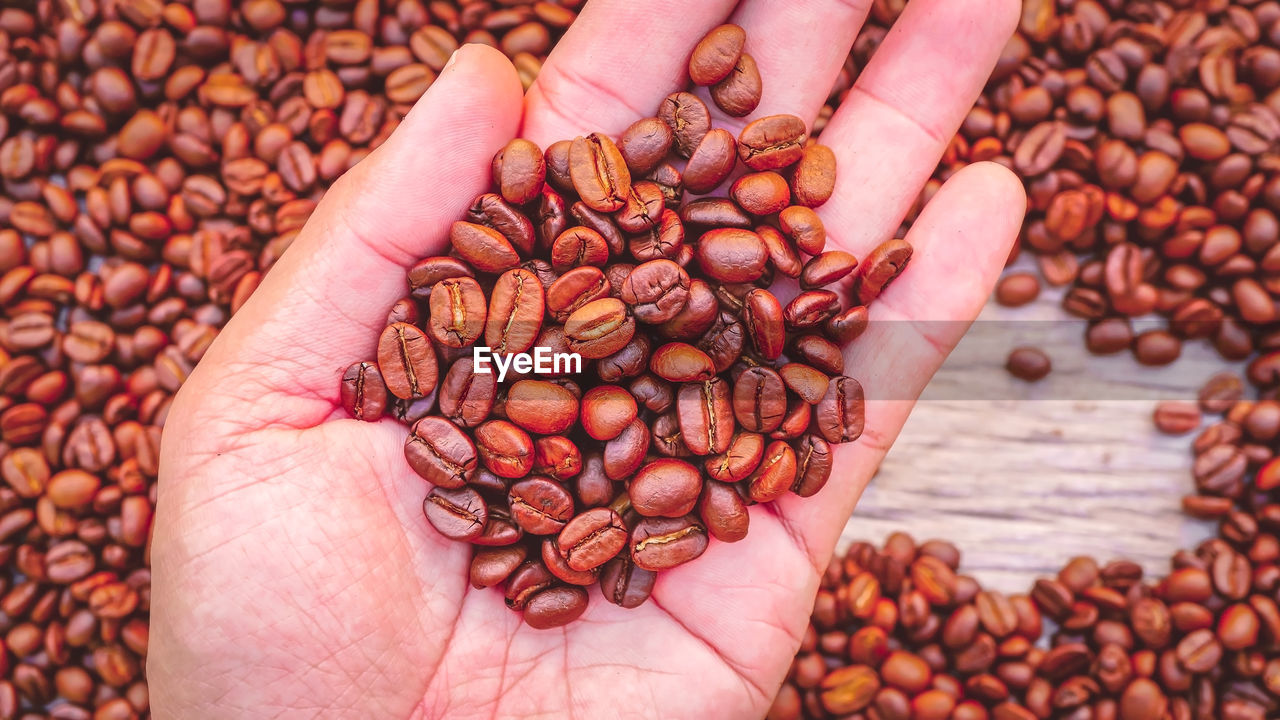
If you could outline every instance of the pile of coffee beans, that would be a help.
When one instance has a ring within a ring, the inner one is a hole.
[[[948,542],[933,540],[918,544],[906,534],[892,534],[881,548],[857,541],[828,567],[800,650],[768,716],[769,720],[860,718],[870,720],[1046,720],[1050,718],[1114,720],[1259,720],[1280,716],[1280,462],[1280,404],[1266,391],[1259,400],[1243,400],[1245,385],[1240,377],[1226,372],[1205,383],[1197,402],[1171,401],[1157,405],[1153,422],[1162,433],[1185,434],[1200,428],[1204,415],[1224,416],[1203,428],[1193,441],[1195,493],[1183,499],[1187,514],[1218,521],[1216,536],[1171,556],[1169,575],[1157,581],[1146,580],[1139,565],[1121,559],[1102,564],[1090,557],[1075,557],[1053,578],[1038,579],[1026,594],[1007,595],[982,588],[974,578],[959,573],[961,552]]]
[[[527,87],[546,53],[575,17],[582,0],[523,3],[358,0],[320,3],[214,0],[9,0],[0,6],[0,456],[0,719],[127,720],[149,713],[143,668],[147,652],[150,581],[148,544],[155,497],[159,440],[171,398],[223,326],[295,237],[328,184],[386,138],[462,41],[498,45],[512,57]]]
[[[576,619],[588,606],[585,586],[599,583],[605,598],[626,608],[645,602],[657,572],[695,559],[712,538],[733,543],[748,533],[747,505],[771,501],[788,492],[810,497],[825,485],[832,471],[831,445],[857,440],[863,428],[863,388],[845,370],[841,347],[865,328],[868,304],[907,266],[912,250],[904,240],[888,240],[860,263],[848,252],[826,248],[826,232],[813,209],[831,196],[836,170],[833,151],[809,140],[804,120],[790,115],[770,115],[747,124],[738,137],[712,125],[709,110],[693,93],[676,92],[664,100],[655,117],[638,120],[616,141],[599,133],[551,144],[544,152],[527,140],[512,140],[492,160],[492,186],[450,230],[452,255],[423,258],[408,271],[406,296],[393,307],[374,359],[355,363],[342,375],[342,398],[351,416],[373,422],[390,412],[413,425],[404,449],[409,466],[430,484],[423,514],[441,535],[476,545],[470,580],[479,588],[505,583],[505,602],[535,628],[559,626]],[[689,73],[729,115],[746,115],[759,101],[762,85],[738,25],[714,28],[691,54]],[[799,290],[784,304],[769,288],[787,277]],[[711,195],[740,168],[744,166],[723,197]],[[848,303],[833,288],[843,281],[852,289]]]
[[[981,100],[969,114],[923,197],[929,197],[946,177],[966,163],[989,159],[1007,165],[1024,178],[1030,211],[1018,247],[1034,253],[1040,275],[1013,272],[1002,279],[995,299],[1012,307],[1032,301],[1044,284],[1069,287],[1062,304],[1067,313],[1090,321],[1085,340],[1088,350],[1101,355],[1129,350],[1144,364],[1163,365],[1176,360],[1186,339],[1207,338],[1225,358],[1238,359],[1280,347],[1277,273],[1280,269],[1280,153],[1280,2],[1151,2],[1147,0],[1024,0],[1020,28],[1007,46]],[[1155,312],[1168,318],[1167,326],[1136,333],[1129,319]],[[869,52],[883,34],[873,29],[858,40],[863,53]]]

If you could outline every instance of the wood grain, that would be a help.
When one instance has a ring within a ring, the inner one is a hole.
[[[1054,574],[1067,559],[1084,553],[1102,559],[1124,557],[1140,562],[1149,574],[1164,575],[1171,553],[1212,534],[1212,525],[1186,517],[1180,510],[1180,496],[1190,491],[1190,436],[1170,437],[1156,433],[1150,418],[1158,399],[1194,397],[1194,390],[1214,373],[1233,368],[1204,343],[1189,344],[1173,366],[1155,369],[1140,366],[1128,355],[1096,358],[1083,350],[1083,323],[1064,321],[1060,290],[1048,289],[1034,304],[1013,310],[989,303],[979,320],[934,379],[844,530],[840,548],[859,538],[879,543],[891,531],[904,530],[921,539],[936,537],[954,541],[964,553],[963,570],[989,586],[1009,592],[1025,592],[1036,576]],[[1002,369],[1009,350],[1022,343],[1044,347],[1055,366],[1049,377],[1035,384],[1015,379]]]

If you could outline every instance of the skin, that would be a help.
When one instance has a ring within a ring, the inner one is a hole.
[[[339,377],[350,361],[371,357],[389,306],[405,292],[404,271],[415,259],[445,251],[449,225],[486,186],[490,158],[517,133],[541,145],[596,129],[616,135],[677,87],[690,49],[707,30],[727,20],[743,25],[765,81],[764,101],[750,118],[715,120],[735,133],[754,117],[780,112],[815,117],[869,8],[870,0],[813,0],[808,3],[593,0],[559,46],[526,98],[507,59],[489,48],[464,46],[388,142],[334,185],[294,244],[220,336],[178,395],[167,418],[153,551],[153,608],[148,673],[155,718],[468,718],[760,717],[767,709],[805,630],[819,576],[859,495],[902,426],[914,399],[981,308],[1016,236],[1025,204],[1021,183],[1001,166],[978,163],[953,176],[928,204],[908,235],[917,252],[906,273],[871,307],[871,329],[846,350],[847,365],[872,394],[862,440],[839,448],[835,476],[818,498],[752,507],[749,536],[736,544],[713,543],[699,561],[662,574],[650,602],[633,611],[610,606],[593,587],[590,610],[570,627],[539,631],[523,626],[495,589],[475,590],[466,583],[470,547],[440,538],[420,516],[426,487],[402,459],[403,427],[391,419],[369,424],[346,418],[339,404]],[[840,161],[836,195],[820,211],[834,248],[862,257],[897,228],[980,89],[1017,20],[1018,0],[913,0],[822,136]]]

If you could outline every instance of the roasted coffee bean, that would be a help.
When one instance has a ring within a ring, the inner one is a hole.
[[[663,458],[644,464],[630,481],[628,491],[632,507],[640,515],[651,517],[680,517],[692,512],[702,489],[703,481],[697,468],[685,461],[673,458]]]
[[[699,278],[692,278],[689,283],[688,294],[684,307],[670,319],[658,326],[657,331],[664,336],[680,340],[694,340],[702,337],[715,321],[719,311],[719,304],[711,287],[707,282]]]
[[[804,121],[793,115],[772,115],[755,120],[744,128],[738,137],[738,150],[740,159],[750,168],[757,171],[774,170],[790,166],[800,160],[808,134]]]
[[[912,246],[905,241],[900,239],[894,239],[885,242],[875,248],[860,264],[855,275],[853,292],[859,303],[865,305],[878,297],[884,290],[906,267],[912,255]]]
[[[514,545],[509,547],[481,548],[475,552],[470,566],[469,577],[472,586],[478,589],[494,586],[506,580],[526,560],[527,550],[523,545]]]
[[[1051,363],[1049,357],[1040,348],[1028,347],[1019,347],[1011,351],[1006,361],[1006,369],[1012,375],[1020,379],[1030,382],[1038,381],[1048,375],[1051,369]]]
[[[751,113],[759,104],[762,93],[762,80],[754,58],[749,53],[741,52],[737,61],[730,73],[711,87],[710,94],[717,107],[725,113],[734,117],[742,117]]]
[[[688,159],[711,128],[710,114],[705,104],[696,96],[686,92],[677,92],[668,96],[662,103],[657,116],[669,126],[673,133],[677,154]]]
[[[796,459],[796,475],[790,490],[801,497],[809,497],[816,494],[825,486],[830,477],[833,468],[832,449],[825,439],[815,435],[805,435],[793,443]]]
[[[529,270],[518,268],[504,272],[497,280],[492,290],[485,326],[485,342],[495,356],[525,352],[532,347],[540,332],[544,313],[544,290],[537,277]]]
[[[605,474],[612,480],[622,480],[631,476],[640,466],[650,445],[650,432],[645,422],[637,418],[614,438],[606,442],[603,453]]]
[[[518,138],[510,141],[495,156],[492,163],[492,176],[504,200],[515,205],[523,205],[538,197],[546,175],[546,170],[543,152],[532,142]]]
[[[742,53],[746,37],[745,32],[739,25],[725,24],[712,29],[695,47],[689,61],[689,76],[695,85],[709,86],[719,82],[733,72]]]
[[[489,471],[503,478],[522,478],[531,472],[534,460],[534,451],[532,438],[519,426],[506,420],[490,420],[477,427],[473,434],[475,441],[475,452]]]
[[[461,348],[473,345],[483,332],[487,318],[487,305],[484,294],[477,281],[470,277],[455,277],[441,280],[434,285],[430,298],[430,316],[427,329],[434,341],[446,347]]]
[[[488,419],[498,392],[497,380],[494,373],[475,373],[472,358],[463,356],[451,365],[439,387],[439,410],[442,415],[462,427],[475,427]]]
[[[746,480],[750,498],[755,502],[768,502],[782,496],[794,483],[797,470],[797,462],[794,450],[783,440],[773,440],[765,449],[759,466]]]
[[[735,180],[730,189],[730,196],[741,208],[754,215],[762,216],[776,213],[788,206],[790,199],[790,190],[785,179],[776,172],[769,171],[765,172],[748,173]]]
[[[586,137],[575,138],[569,149],[569,172],[574,188],[588,207],[599,212],[611,213],[622,208],[630,191],[631,183],[630,171],[617,147],[609,137],[597,133],[593,133]]]
[[[815,418],[819,434],[827,441],[833,443],[853,442],[862,434],[864,419],[864,395],[862,387],[855,379],[843,376],[832,378],[823,397],[814,407]]]
[[[561,275],[545,290],[545,303],[554,320],[563,323],[575,310],[592,301],[610,296],[612,290],[611,283],[600,269],[592,266],[575,267]]]
[[[520,258],[510,241],[495,229],[469,222],[458,221],[453,224],[450,234],[452,247],[464,261],[482,272],[491,273],[499,273],[519,266]]]
[[[768,259],[768,254],[763,242],[758,235],[747,229],[721,229],[710,230],[700,238],[695,253],[702,271],[715,280],[725,283],[740,283],[753,282],[761,277]]]
[[[737,421],[745,430],[755,433],[768,433],[774,431],[781,423],[786,411],[787,398],[785,385],[781,376],[773,369],[762,366],[747,368],[738,378],[733,387],[732,404],[733,414]]]
[[[708,541],[706,529],[694,517],[686,516],[679,518],[655,517],[643,518],[632,528],[629,540],[629,551],[634,564],[644,570],[657,571],[677,566],[695,559],[705,551]]]
[[[638,413],[637,398],[622,387],[615,385],[601,385],[587,391],[583,396],[581,402],[581,425],[588,435],[597,440],[609,440],[617,436],[636,419]]]
[[[831,290],[809,290],[801,293],[791,300],[782,311],[785,325],[789,330],[798,331],[818,326],[836,317],[839,312],[839,297]]]
[[[811,255],[818,255],[824,251],[826,240],[826,234],[824,225],[816,213],[808,207],[796,205],[785,208],[779,214],[778,219],[779,229],[802,251]]]
[[[425,417],[415,423],[405,443],[405,453],[410,467],[422,477],[435,486],[451,489],[462,487],[475,472],[477,457],[476,447],[468,436],[452,423],[442,418]]]
[[[568,430],[577,419],[579,410],[579,399],[566,388],[554,382],[541,380],[526,379],[515,382],[507,391],[505,412],[508,419],[528,431],[539,434],[556,434]]]
[[[341,385],[341,401],[347,412],[356,419],[374,422],[381,418],[387,410],[387,388],[377,367],[374,363],[360,362],[349,366],[343,375]]]
[[[674,342],[658,347],[653,353],[650,360],[650,370],[659,377],[670,382],[681,383],[707,381],[715,375],[715,368],[710,357],[696,347],[685,343]]]
[[[410,399],[424,397],[434,391],[437,382],[438,368],[435,351],[425,333],[416,327],[406,323],[396,323],[387,327],[380,336],[378,344],[378,365],[387,389],[395,396],[404,399]]]
[[[512,519],[526,532],[537,535],[548,535],[558,533],[573,516],[574,505],[572,497],[561,485],[544,477],[531,477],[515,483],[511,486],[509,493],[509,501]]]
[[[468,541],[480,535],[487,520],[487,506],[480,494],[473,489],[465,487],[454,489],[436,487],[431,490],[423,504],[423,510],[427,519],[434,528],[444,536],[453,540]]]
[[[677,395],[677,416],[683,442],[695,455],[719,454],[726,451],[732,438],[734,423],[733,405],[730,396],[731,390],[728,382],[718,377],[706,381],[681,385]]]
[[[600,586],[602,594],[609,602],[624,608],[634,608],[640,606],[649,598],[656,576],[656,572],[638,567],[628,552],[621,554],[606,564],[600,576]]]
[[[705,483],[698,501],[698,516],[711,535],[723,542],[735,542],[746,537],[749,525],[749,515],[746,504],[734,485],[712,481]]]
[[[609,561],[627,545],[628,531],[620,516],[613,509],[600,507],[586,510],[568,522],[558,535],[557,545],[563,557],[572,569],[582,571],[594,569]]]
[[[570,349],[588,359],[603,358],[620,350],[630,341],[635,332],[635,320],[622,300],[611,298],[602,298],[588,303],[569,315],[564,324],[564,335]]]
[[[474,270],[466,264],[456,258],[440,256],[427,258],[415,264],[408,272],[408,279],[413,297],[424,300],[428,299],[435,284],[440,281],[448,278],[463,277],[474,277]]]
[[[621,284],[619,297],[631,310],[637,320],[649,324],[660,324],[671,320],[684,308],[689,298],[690,278],[683,268],[671,260],[655,259],[636,266]]]
[[[800,275],[800,283],[802,288],[807,289],[821,288],[838,282],[852,273],[857,266],[857,261],[852,254],[841,251],[828,251],[817,255],[812,258],[804,265]]]
[[[736,166],[737,156],[736,140],[730,132],[721,128],[716,128],[708,131],[690,155],[683,174],[683,185],[686,190],[695,194],[706,194],[718,187],[726,180]]]
[[[823,204],[833,195],[836,175],[836,159],[834,153],[827,146],[812,142],[804,147],[801,157],[796,166],[791,181],[794,201],[799,205],[812,208]]]
[[[658,117],[639,119],[625,130],[617,143],[619,151],[634,176],[647,176],[663,163],[674,141],[674,137],[671,127]]]

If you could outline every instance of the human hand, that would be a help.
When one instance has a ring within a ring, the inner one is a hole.
[[[868,401],[862,440],[838,449],[832,481],[816,499],[787,498],[751,509],[751,534],[737,544],[714,543],[699,560],[661,574],[648,603],[629,611],[595,599],[581,619],[564,628],[534,631],[505,607],[500,592],[467,584],[470,547],[441,538],[421,517],[424,484],[403,461],[404,427],[391,420],[368,424],[346,418],[338,399],[338,376],[351,360],[370,356],[390,305],[404,294],[404,268],[447,247],[449,226],[487,186],[490,157],[518,132],[541,146],[595,129],[615,136],[681,85],[689,50],[708,29],[728,20],[744,26],[765,82],[763,101],[749,119],[713,118],[735,134],[751,118],[780,112],[815,118],[871,3],[866,0],[816,0],[805,3],[593,0],[557,47],[526,98],[507,59],[487,48],[464,46],[388,142],[332,186],[300,236],[214,343],[173,404],[165,430],[153,564],[152,628],[148,672],[156,718],[758,717],[766,711],[804,632],[819,578],[852,507],[906,418],[911,400]],[[820,209],[830,244],[861,257],[895,231],[982,86],[1017,18],[1015,0],[913,0],[821,137],[840,163],[835,196]],[[915,398],[986,299],[1017,232],[1025,202],[1019,182],[999,165],[978,164],[955,175],[935,196],[910,231],[915,254],[909,270],[872,306],[870,330],[846,350],[846,367],[870,389],[891,388],[894,398]]]

